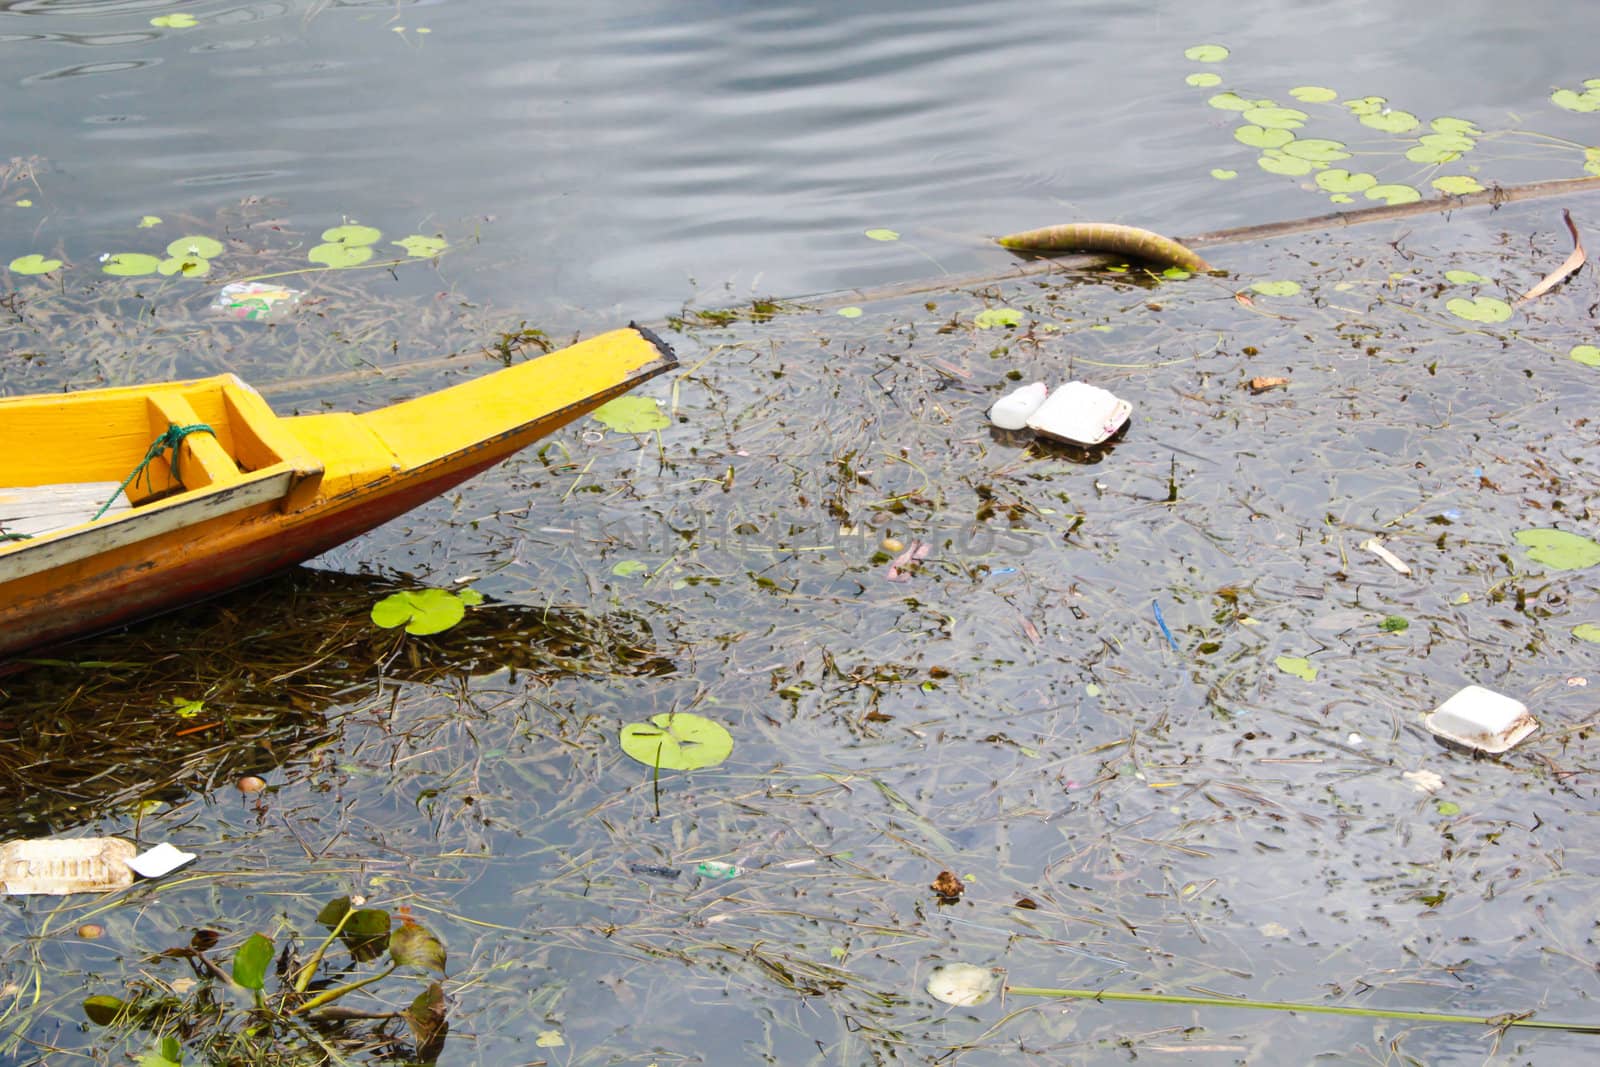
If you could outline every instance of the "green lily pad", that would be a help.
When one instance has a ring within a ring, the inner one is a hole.
[[[357,224],[345,224],[325,230],[321,236],[323,242],[357,246],[365,246],[375,244],[382,236],[378,229]]]
[[[1301,127],[1309,116],[1305,112],[1292,108],[1272,106],[1274,107],[1253,107],[1243,112],[1242,116],[1245,121],[1269,129],[1291,130]]]
[[[1483,296],[1470,298],[1456,297],[1446,303],[1447,310],[1458,317],[1470,321],[1488,323],[1504,322],[1511,318],[1513,311],[1511,306],[1498,298]]]
[[[172,257],[162,261],[158,268],[159,273],[167,276],[180,275],[186,277],[201,277],[210,273],[210,263],[208,259],[195,255],[183,255]]]
[[[152,26],[168,28],[190,28],[198,24],[194,16],[182,13],[172,14],[152,17],[149,21]]]
[[[197,257],[207,259],[215,258],[223,253],[224,247],[220,242],[210,237],[199,235],[189,235],[174,240],[166,247],[168,257]]]
[[[1279,656],[1275,660],[1275,665],[1282,671],[1303,679],[1308,682],[1315,681],[1319,669],[1311,664],[1308,659],[1301,657]]]
[[[1336,193],[1329,196],[1329,201],[1338,204],[1347,204],[1354,203],[1353,198],[1343,193]]]
[[[1329,162],[1349,158],[1351,154],[1346,150],[1347,146],[1341,142],[1329,139],[1315,138],[1298,139],[1282,148],[1286,154],[1314,162]]]
[[[1458,175],[1438,177],[1431,182],[1433,188],[1450,195],[1464,195],[1483,191],[1484,187],[1475,179],[1470,176]]]
[[[179,697],[173,697],[170,702],[174,712],[180,718],[188,719],[196,716],[205,708],[205,701]]]
[[[1185,58],[1195,62],[1216,63],[1224,60],[1230,55],[1229,51],[1225,46],[1214,44],[1201,44],[1186,49],[1184,53]]]
[[[855,306],[847,306],[837,310],[836,314],[841,317],[850,318],[860,318],[864,313],[862,308]]]
[[[63,265],[61,260],[53,258],[47,258],[39,254],[30,254],[13,259],[8,266],[10,270],[19,274],[35,275],[48,273],[57,269]]]
[[[161,224],[163,220],[159,216],[149,215],[144,215],[137,224],[138,228],[152,228]]]
[[[1426,164],[1440,164],[1454,161],[1464,153],[1473,149],[1476,145],[1476,141],[1463,135],[1431,133],[1423,135],[1418,139],[1418,143],[1407,150],[1406,157],[1409,161]]]
[[[1585,149],[1586,160],[1585,161],[1584,170],[1588,173],[1596,175],[1600,175],[1600,148],[1596,148],[1590,147]]]
[[[670,425],[670,420],[660,410],[658,402],[654,398],[637,396],[622,396],[608,402],[595,410],[591,416],[613,430],[625,433],[644,433],[662,429]]]
[[[21,198],[14,201],[14,205],[18,207],[25,208],[33,206],[33,201],[28,198]]]
[[[1307,103],[1317,103],[1326,102],[1336,99],[1338,94],[1334,90],[1324,87],[1307,85],[1292,88],[1289,92],[1292,97],[1299,101]]]
[[[1311,172],[1315,165],[1306,160],[1290,156],[1277,149],[1266,149],[1257,160],[1258,166],[1269,172],[1289,176],[1302,176]]]
[[[1221,168],[1213,168],[1209,173],[1214,179],[1222,181],[1232,180],[1238,177],[1238,173],[1236,170]]]
[[[1283,129],[1269,129],[1256,125],[1244,125],[1235,129],[1234,136],[1236,140],[1251,147],[1262,149],[1281,148],[1294,140],[1293,132]]]
[[[652,716],[649,723],[629,723],[622,728],[619,738],[621,748],[628,756],[649,767],[676,770],[692,770],[714,766],[721,763],[731,754],[734,744],[731,734],[720,724],[696,714],[684,712],[664,712]]]
[[[614,576],[626,577],[647,571],[647,565],[640,560],[625,560],[617,563],[612,567],[611,572]]]
[[[1482,132],[1475,124],[1468,120],[1445,116],[1432,120],[1430,125],[1433,130],[1442,134],[1458,134],[1470,137],[1482,136]]]
[[[1488,283],[1490,279],[1471,271],[1455,269],[1444,272],[1445,279],[1452,284],[1479,284]]]
[[[1208,105],[1216,109],[1242,112],[1254,106],[1253,102],[1241,97],[1230,90],[1214,95],[1207,100]]]
[[[1600,92],[1590,89],[1581,94],[1569,89],[1559,89],[1552,93],[1550,99],[1556,106],[1575,112],[1592,112],[1600,109]]]
[[[443,589],[430,588],[418,590],[403,590],[379,600],[370,611],[373,624],[383,628],[393,628],[404,626],[406,632],[418,636],[440,633],[453,627],[463,619],[465,614],[465,602],[453,592]]]
[[[1590,623],[1582,623],[1572,628],[1573,635],[1583,641],[1594,643],[1600,643],[1600,624]]]
[[[1377,178],[1370,173],[1360,172],[1353,173],[1343,168],[1329,168],[1318,173],[1315,179],[1317,185],[1326,191],[1333,193],[1342,193],[1361,192],[1377,185]]]
[[[391,243],[403,248],[409,256],[421,258],[427,258],[437,255],[445,250],[449,246],[445,240],[436,236],[411,235]]]
[[[996,327],[1015,327],[1020,325],[1022,320],[1021,315],[1018,311],[1008,308],[990,308],[978,313],[974,318],[974,325],[981,329],[988,329]]]
[[[880,228],[875,228],[864,231],[864,235],[869,238],[876,241],[895,241],[900,239],[900,234],[892,229]]]
[[[154,256],[135,253],[119,253],[104,257],[102,270],[106,273],[117,276],[140,276],[154,274],[159,270],[162,260]]]
[[[1587,366],[1600,367],[1600,347],[1586,344],[1579,344],[1570,349],[1569,357],[1573,360]]]
[[[1514,539],[1526,548],[1531,559],[1555,570],[1578,570],[1600,564],[1600,543],[1573,533],[1549,528],[1535,528],[1514,532]]]
[[[1414,114],[1401,110],[1381,109],[1375,112],[1360,115],[1359,120],[1363,125],[1385,132],[1398,133],[1408,132],[1420,126],[1420,120]]]
[[[1402,204],[1415,202],[1422,199],[1421,192],[1409,185],[1391,183],[1376,185],[1365,190],[1364,196],[1370,200],[1383,200],[1390,205]]]
[[[333,268],[344,268],[356,266],[369,260],[373,254],[371,246],[339,243],[324,243],[313,247],[306,256],[310,262],[323,264]]]
[[[1376,114],[1382,111],[1387,102],[1386,98],[1379,96],[1369,96],[1361,98],[1343,101],[1344,106],[1354,115],[1361,116]]]
[[[1281,280],[1279,281],[1266,281],[1254,283],[1250,286],[1251,290],[1262,295],[1284,297],[1296,295],[1301,292],[1301,285],[1291,280]]]
[[[1198,72],[1187,75],[1186,82],[1189,86],[1202,88],[1215,86],[1221,83],[1222,77],[1214,72]]]
[[[1440,800],[1435,802],[1435,808],[1438,813],[1443,816],[1453,816],[1458,814],[1462,811],[1460,806],[1457,802]]]

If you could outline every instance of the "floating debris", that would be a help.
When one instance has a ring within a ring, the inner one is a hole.
[[[958,962],[934,965],[924,988],[935,999],[948,1005],[965,1007],[981,1005],[992,999],[999,988],[1003,972],[997,968],[986,968]]]
[[[1460,690],[1424,719],[1424,725],[1438,738],[1485,753],[1494,754],[1505,752],[1539,729],[1539,724],[1520,701],[1472,684]]]
[[[1431,794],[1439,791],[1444,785],[1444,779],[1435,772],[1424,769],[1403,772],[1402,778],[1408,782],[1419,792]]]
[[[965,885],[959,877],[949,870],[941,870],[934,880],[930,887],[937,896],[940,904],[953,904],[959,901],[965,889]]]
[[[1378,538],[1372,538],[1363,543],[1361,547],[1377,556],[1398,573],[1409,577],[1412,572],[1408,565],[1384,546]]]
[[[1004,430],[1021,430],[1027,426],[1029,420],[1045,402],[1049,391],[1043,382],[1035,382],[1019,388],[1001,397],[990,409],[989,418],[994,425]]]
[[[128,866],[136,873],[145,878],[159,878],[197,858],[196,854],[184,852],[169,843],[164,842],[126,861]]]
[[[133,843],[117,838],[79,838],[75,839],[34,839],[9,842],[0,847],[0,886],[10,895],[61,895],[102,892],[125,888],[132,884],[134,872],[129,863],[137,853]]]
[[[1082,446],[1094,446],[1102,443],[1119,431],[1131,415],[1132,405],[1104,389],[1078,381],[1068,383],[1052,393],[1027,421],[1026,425],[1040,435]]]
[[[1286,389],[1290,382],[1290,378],[1279,376],[1259,376],[1251,378],[1247,386],[1253,394],[1260,394],[1278,388]]]

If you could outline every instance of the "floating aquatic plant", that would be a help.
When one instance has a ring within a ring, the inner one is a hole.
[[[420,636],[440,633],[453,627],[464,618],[466,607],[483,603],[482,595],[471,589],[464,589],[459,592],[436,588],[405,590],[390,595],[378,601],[371,610],[371,618],[374,624],[384,628],[404,627],[407,633]]]
[[[48,273],[57,269],[63,265],[61,260],[53,258],[47,258],[39,254],[29,254],[12,260],[9,265],[9,269],[15,273],[35,275]]]
[[[689,712],[664,712],[651,717],[649,723],[631,723],[624,726],[619,735],[620,746],[627,755],[645,765],[660,769],[687,770],[701,769],[722,763],[731,754],[734,744],[732,736],[726,728],[707,718]]]

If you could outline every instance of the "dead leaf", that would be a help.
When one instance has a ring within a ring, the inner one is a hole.
[[[964,892],[965,885],[958,876],[948,870],[941,870],[930,887],[937,896],[940,904],[952,904],[958,901]]]
[[[1516,304],[1520,306],[1546,293],[1579,269],[1587,259],[1577,228],[1571,217],[1569,210],[1563,209],[1563,217],[1574,243],[1574,249],[1561,266],[1549,274],[1539,283],[1516,300]]]
[[[1249,389],[1255,394],[1259,394],[1275,388],[1286,388],[1290,381],[1288,377],[1274,376],[1258,376],[1251,379],[1248,384]]]

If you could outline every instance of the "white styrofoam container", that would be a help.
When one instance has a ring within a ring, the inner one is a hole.
[[[1052,393],[1027,421],[1027,426],[1043,436],[1083,446],[1098,445],[1112,436],[1126,423],[1131,414],[1132,404],[1103,389],[1077,380],[1064,385]]]
[[[1505,752],[1539,729],[1538,722],[1521,702],[1479,686],[1469,685],[1453,695],[1424,719],[1424,724],[1436,737],[1479,751],[1492,754]]]
[[[989,417],[994,425],[1004,430],[1019,430],[1025,427],[1029,419],[1045,401],[1048,387],[1042,382],[1035,382],[1016,389],[997,400],[990,410]]]

